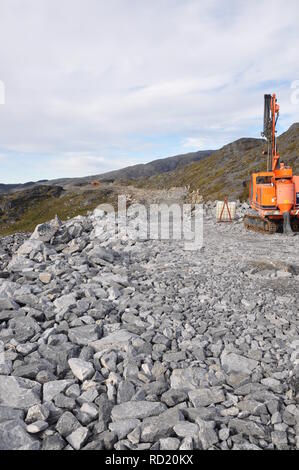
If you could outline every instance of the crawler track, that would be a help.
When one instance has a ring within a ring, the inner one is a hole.
[[[279,228],[279,225],[272,221],[267,219],[262,219],[261,217],[252,215],[246,215],[244,218],[244,225],[247,230],[269,234],[273,234],[277,232]]]
[[[291,225],[293,232],[297,232],[298,234],[299,230],[299,220],[297,219],[293,220],[293,222],[292,220]]]

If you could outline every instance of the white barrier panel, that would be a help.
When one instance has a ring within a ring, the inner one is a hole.
[[[232,220],[234,220],[236,216],[236,202],[228,202],[226,206],[225,201],[217,201],[216,210],[216,218],[218,222],[222,221],[224,222]]]

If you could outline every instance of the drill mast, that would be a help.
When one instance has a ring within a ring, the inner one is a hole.
[[[264,129],[261,135],[266,138],[268,145],[267,167],[267,171],[275,171],[279,164],[279,155],[277,152],[277,148],[276,127],[279,115],[279,106],[277,103],[276,94],[271,95],[264,95],[265,102],[264,107]]]

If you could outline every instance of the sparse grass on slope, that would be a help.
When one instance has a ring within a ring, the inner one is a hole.
[[[13,221],[4,221],[0,219],[0,236],[4,236],[19,232],[31,232],[39,224],[45,222],[54,218],[56,214],[63,220],[74,217],[78,215],[86,215],[88,211],[95,209],[99,204],[108,202],[113,204],[115,202],[112,195],[106,191],[101,190],[97,191],[88,191],[76,194],[77,193],[66,194],[59,197],[52,197],[35,203],[27,208],[21,216],[19,220]]]
[[[183,168],[146,179],[142,179],[134,183],[137,186],[151,188],[168,188],[176,186],[190,186],[191,190],[199,190],[206,200],[223,199],[224,196],[228,196],[232,199],[247,200],[249,193],[249,185],[250,175],[254,172],[266,170],[266,156],[262,155],[262,151],[266,148],[264,141],[257,139],[240,139],[240,140],[228,145],[213,153],[210,157],[199,162],[193,163]],[[288,131],[279,137],[279,150],[281,157],[288,165],[292,166],[295,174],[299,174],[299,124],[294,124]]]
[[[150,177],[124,181],[123,184],[127,186],[131,183],[133,186],[141,188],[166,189],[177,186],[189,186],[193,190],[199,190],[206,200],[221,199],[227,195],[232,199],[244,200],[248,198],[249,192],[249,181],[251,173],[266,170],[266,157],[262,155],[262,151],[266,147],[261,139],[242,139],[228,145],[199,161],[183,167],[177,167],[176,170]],[[62,187],[56,186],[41,186],[10,194],[0,195],[0,236],[8,235],[17,232],[30,232],[38,224],[54,218],[56,214],[63,220],[79,215],[84,215],[102,203],[110,203],[116,206],[117,192],[113,186],[109,189],[103,187],[97,190],[82,190],[65,192]],[[299,174],[299,124],[294,124],[288,131],[279,137],[279,150],[282,160],[293,167],[295,174]]]
[[[138,183],[147,187],[156,187],[160,188],[165,187],[169,188],[173,186],[190,186],[191,190],[195,190],[199,189],[205,199],[219,199],[229,194],[231,198],[244,198],[244,189],[251,174],[255,169],[255,163],[258,153],[261,153],[262,145],[258,139],[251,143],[249,150],[243,141],[235,145],[235,150],[231,146],[227,146],[216,152],[210,157],[200,162],[191,164],[180,170],[148,179]]]

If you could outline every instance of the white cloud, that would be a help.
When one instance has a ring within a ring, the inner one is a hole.
[[[116,160],[118,159],[110,160],[100,156],[86,155],[74,152],[70,152],[59,156],[48,156],[49,164],[49,170],[52,174],[59,166],[60,177],[78,177],[92,175],[109,172],[115,169],[119,169],[123,167],[123,160]],[[129,158],[128,165],[133,165],[140,162]]]
[[[88,172],[93,170],[100,169],[105,161],[104,157],[96,157],[85,155],[67,155],[59,158],[55,158],[51,159],[51,164],[53,168],[59,166],[60,170],[63,174],[74,176],[78,176],[82,175],[83,170]]]
[[[299,107],[291,103],[291,83],[298,78],[298,54],[297,47],[299,36],[297,21],[299,6],[297,0],[273,0],[269,9],[269,0],[253,0],[247,3],[236,0],[169,0],[149,2],[145,0],[58,0],[1,0],[0,35],[0,78],[6,85],[6,105],[0,107],[0,153],[26,153],[27,160],[42,178],[54,173],[54,165],[42,165],[43,160],[55,162],[56,177],[67,171],[87,173],[91,170],[117,166],[124,166],[130,162],[150,160],[169,152],[179,153],[188,147],[194,149],[196,144],[221,144],[245,135],[259,136],[256,131],[262,127],[263,93],[276,91],[280,97],[284,127],[299,119]],[[2,178],[12,178],[11,169],[3,169]],[[16,168],[16,178],[22,179],[22,168]],[[151,155],[151,144],[156,153]]]
[[[182,142],[182,146],[187,149],[205,150],[210,149],[215,149],[215,147],[213,144],[210,148],[210,141],[209,143],[208,139],[202,138],[191,137],[184,139],[184,141]]]

